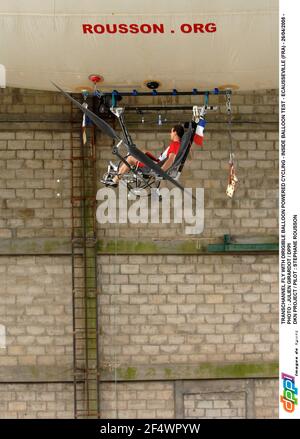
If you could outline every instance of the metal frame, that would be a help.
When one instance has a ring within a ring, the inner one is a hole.
[[[137,97],[140,96],[147,96],[151,97],[156,96],[197,96],[224,95],[232,93],[231,89],[221,90],[216,88],[213,90],[198,91],[196,88],[191,91],[178,91],[174,88],[173,91],[157,91],[156,89],[148,92],[140,92],[136,90],[132,90],[131,92],[121,92],[114,90],[111,92],[102,92],[97,89],[92,94],[98,97],[109,96],[128,96],[126,97],[133,96]]]
[[[118,157],[121,162],[125,164],[129,168],[129,172],[133,174],[135,178],[135,182],[136,186],[134,189],[140,188],[139,181],[143,183],[143,189],[151,188],[152,185],[149,184],[148,180],[145,179],[142,172],[138,172],[136,167],[129,164],[126,159],[127,155],[125,158],[119,153],[119,148],[124,143],[122,139],[118,144],[113,146],[112,153]],[[124,118],[124,114],[125,108],[123,107],[111,107],[111,112],[118,118],[126,143],[130,145],[134,145],[132,139],[127,129]],[[159,181],[159,185],[161,179],[150,173],[149,176],[155,177],[155,179]],[[123,177],[123,181],[127,184],[126,173]]]
[[[214,253],[233,252],[231,253],[238,252],[278,252],[279,248],[279,242],[243,242],[245,243],[239,242],[235,242],[230,235],[227,234],[223,236],[223,244],[209,244],[207,248],[208,252]]]

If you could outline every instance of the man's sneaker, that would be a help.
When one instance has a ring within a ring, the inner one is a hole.
[[[103,179],[99,180],[102,181],[100,182],[107,186],[116,187],[118,186],[118,183],[114,182],[113,179],[109,178],[107,179]]]
[[[111,168],[113,171],[117,171],[118,169],[118,164],[114,164],[111,160],[109,163],[109,164]]]

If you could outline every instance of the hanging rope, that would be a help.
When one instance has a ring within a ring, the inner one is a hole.
[[[232,118],[231,99],[231,94],[230,90],[226,90],[226,109],[228,117],[228,132],[229,136],[230,152],[230,159],[233,159],[232,154],[233,156],[233,144],[231,126],[232,128]]]
[[[232,120],[231,97],[231,92],[230,90],[226,90],[226,109],[228,117],[228,126],[229,144],[230,148],[229,157],[229,168],[228,183],[226,191],[227,197],[228,195],[231,199],[233,196],[234,192],[236,188],[236,184],[238,180],[235,173],[234,162],[233,144],[232,131]]]

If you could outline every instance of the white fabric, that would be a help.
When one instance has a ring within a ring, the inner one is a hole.
[[[137,0],[100,0],[91,0],[84,2],[77,0],[27,0],[23,2],[16,0],[0,1],[0,63],[6,67],[8,86],[54,90],[50,80],[57,82],[67,89],[72,91],[89,86],[88,75],[94,73],[102,74],[105,80],[101,89],[140,90],[145,80],[154,79],[160,81],[163,89],[189,90],[193,88],[208,89],[225,85],[236,85],[240,90],[272,88],[278,88],[278,0],[253,0],[249,3],[238,0],[211,0],[203,3],[198,0],[163,2],[159,0],[148,2]],[[163,24],[165,33],[135,34],[83,34],[82,24],[133,24]],[[181,24],[216,23],[217,29],[215,33],[181,33],[180,28]]]
[[[167,147],[165,151],[158,157],[158,160],[161,161],[166,159],[168,155],[168,151],[170,146],[168,147]]]

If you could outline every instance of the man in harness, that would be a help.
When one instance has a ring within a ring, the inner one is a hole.
[[[151,152],[146,152],[145,154],[158,164],[161,164],[161,169],[166,172],[173,164],[179,151],[182,137],[184,133],[184,129],[182,125],[178,124],[171,129],[170,136],[171,141],[169,145],[161,155],[157,159]],[[105,180],[101,180],[101,182],[108,186],[112,186],[114,187],[118,186],[119,181],[122,177],[130,168],[123,162],[118,171],[118,175],[114,176],[113,178],[109,178]],[[139,168],[146,168],[144,164],[140,162],[135,158],[130,155],[125,158],[129,165],[133,166],[137,166]]]

